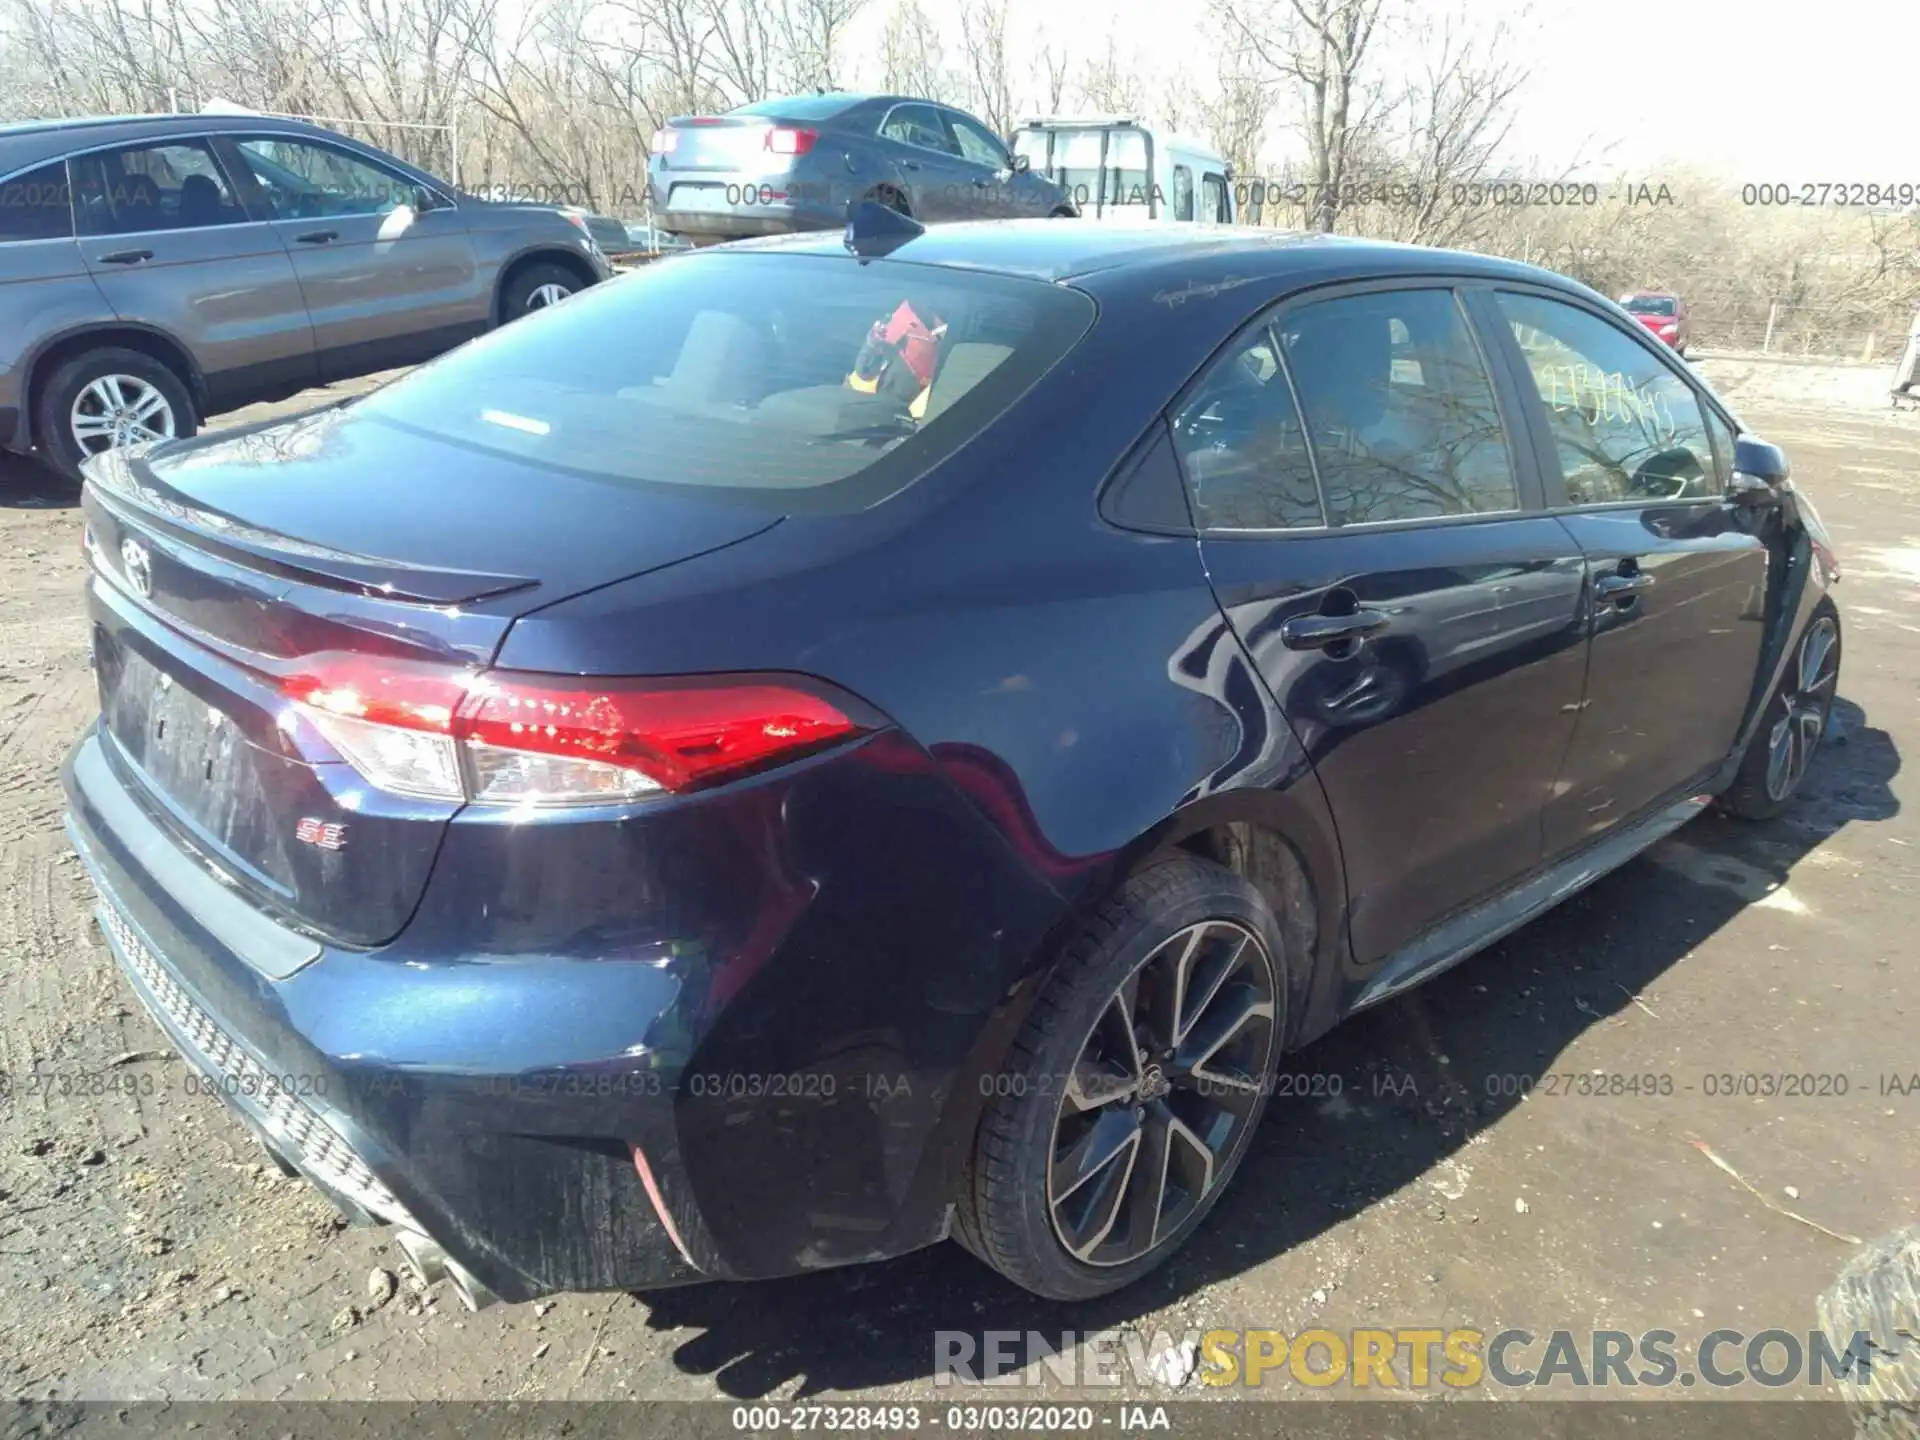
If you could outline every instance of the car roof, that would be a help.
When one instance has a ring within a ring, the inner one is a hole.
[[[1096,275],[1123,275],[1178,287],[1181,276],[1204,261],[1209,275],[1240,260],[1264,259],[1314,277],[1441,273],[1587,288],[1539,267],[1467,252],[1334,235],[1235,226],[1219,227],[1149,221],[1091,221],[1057,218],[938,224],[888,251],[888,259],[1069,283]],[[836,230],[734,242],[720,250],[846,255],[843,234]]]
[[[164,138],[172,134],[201,134],[259,129],[263,127],[337,141],[352,138],[310,123],[266,114],[197,113],[189,114],[128,115],[38,120],[0,125],[0,178],[79,151]]]

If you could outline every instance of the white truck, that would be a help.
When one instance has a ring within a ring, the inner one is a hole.
[[[1025,157],[1031,169],[1065,187],[1082,218],[1106,220],[1145,220],[1230,226],[1238,220],[1231,165],[1206,143],[1180,136],[1135,115],[1093,115],[1037,118],[1025,121],[1010,138],[1012,153]]]

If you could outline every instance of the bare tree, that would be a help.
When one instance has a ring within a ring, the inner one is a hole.
[[[1094,112],[1104,114],[1135,114],[1143,108],[1145,98],[1139,65],[1121,63],[1113,38],[1109,34],[1104,54],[1089,61],[1083,72],[1079,87],[1083,102]]]
[[[1214,0],[1216,16],[1228,33],[1235,58],[1263,78],[1286,85],[1295,93],[1298,123],[1308,146],[1311,187],[1310,224],[1320,231],[1332,231],[1339,220],[1355,158],[1365,144],[1381,110],[1381,88],[1368,77],[1369,56],[1388,0]]]
[[[1392,218],[1393,238],[1416,243],[1454,244],[1484,228],[1492,217],[1488,206],[1471,203],[1473,184],[1489,174],[1512,128],[1515,99],[1527,73],[1510,59],[1509,31],[1500,23],[1484,38],[1475,38],[1456,15],[1423,23],[1415,38],[1422,63],[1397,107],[1397,141],[1380,177],[1392,202],[1381,209]],[[1535,175],[1530,180],[1564,179]]]
[[[939,31],[917,0],[899,0],[888,16],[882,39],[883,89],[894,94],[936,96],[946,87],[942,67],[943,47]]]
[[[965,71],[965,84],[970,105],[995,132],[1005,136],[1012,129],[1015,100],[1008,40],[1008,0],[960,0],[960,22]]]
[[[1046,100],[1045,108],[1048,115],[1059,115],[1064,108],[1069,82],[1070,50],[1063,44],[1057,50],[1051,42],[1041,48],[1037,60]]]
[[[837,52],[847,29],[864,8],[867,0],[777,0],[773,27],[778,38],[784,88],[795,91],[832,90],[840,88],[836,81]]]

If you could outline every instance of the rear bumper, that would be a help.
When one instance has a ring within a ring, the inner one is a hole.
[[[417,1033],[454,1010],[477,1031],[540,1020],[524,1012],[525,986],[510,996],[450,966],[434,974],[384,962],[373,953],[330,949],[287,981],[269,980],[241,950],[247,943],[199,894],[177,894],[158,883],[154,861],[180,852],[134,799],[103,735],[89,732],[64,766],[68,833],[96,886],[102,930],[133,991],[200,1076],[195,1089],[219,1094],[268,1148],[299,1170],[355,1219],[420,1230],[502,1299],[523,1301],[558,1289],[645,1288],[702,1278],[679,1252],[648,1200],[630,1154],[614,1143],[590,1152],[553,1135],[555,1111],[573,1109],[568,1128],[635,1134],[650,1128],[635,1115],[591,1117],[565,1104],[568,1079],[580,1091],[606,1067],[585,1064],[577,1074],[529,1076],[445,1060],[446,1037]],[[617,1109],[665,1108],[649,1081],[628,1075]],[[646,1002],[645,986],[608,986],[607,1000]],[[562,985],[553,1003],[575,1009],[580,997]],[[261,926],[296,944],[301,938],[256,915]],[[591,1036],[579,1034],[579,1054],[593,1053]]]
[[[267,1144],[354,1215],[422,1232],[479,1283],[509,1302],[567,1290],[648,1289],[707,1278],[754,1279],[886,1257],[942,1239],[990,1073],[1025,1011],[1027,971],[1058,905],[910,744],[889,735],[700,812],[726,835],[706,843],[677,831],[609,853],[601,826],[564,828],[542,838],[543,865],[529,865],[505,825],[453,825],[418,915],[396,942],[364,951],[310,941],[253,909],[182,852],[104,732],[84,736],[64,767],[69,833],[100,894],[103,931],[131,986],[189,1061]],[[689,902],[690,865],[717,860],[733,889]],[[663,896],[667,913],[646,920],[667,938],[631,941],[638,896]],[[962,890],[936,899],[902,882],[921,876],[964,877]],[[765,858],[769,879],[732,864],[735,837]],[[770,819],[817,833],[784,842],[761,827]],[[911,833],[890,827],[880,807],[904,810]],[[293,969],[285,952],[303,945],[320,953]]]
[[[691,210],[660,212],[656,220],[660,228],[672,234],[699,237],[748,238],[837,229],[846,223],[845,208],[836,211],[820,206],[742,206],[723,211]]]

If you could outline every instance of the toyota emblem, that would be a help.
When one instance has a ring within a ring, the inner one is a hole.
[[[124,573],[133,590],[142,597],[149,597],[152,593],[152,581],[150,555],[147,547],[136,539],[126,538],[121,543],[120,552]]]

